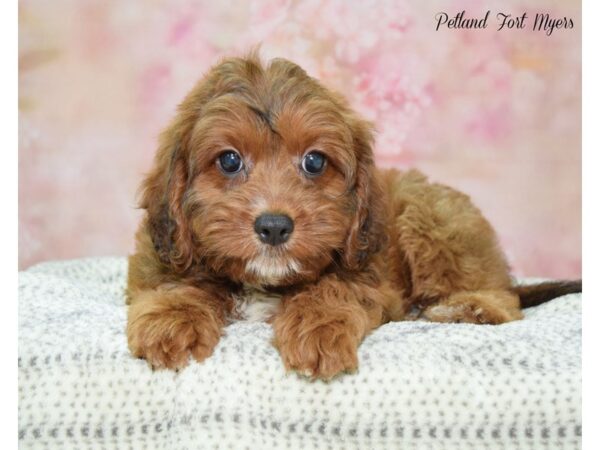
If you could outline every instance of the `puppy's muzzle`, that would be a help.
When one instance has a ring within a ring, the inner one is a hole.
[[[276,246],[284,243],[288,240],[292,233],[294,228],[294,223],[291,218],[286,215],[262,214],[255,220],[254,229],[262,242],[274,246]]]

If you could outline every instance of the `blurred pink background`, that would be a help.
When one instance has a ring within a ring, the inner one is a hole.
[[[263,59],[280,56],[294,60],[329,86],[345,94],[358,111],[376,123],[378,129],[377,154],[379,165],[421,169],[432,178],[468,192],[494,225],[517,276],[575,277],[581,275],[581,6],[579,1],[515,0],[495,2],[441,0],[426,2],[366,0],[353,2],[340,0],[190,1],[21,0],[19,10],[20,85],[19,90],[19,267],[24,268],[43,260],[102,255],[125,255],[133,249],[133,234],[141,212],[135,209],[135,192],[144,172],[150,168],[158,133],[166,125],[178,103],[204,71],[224,55],[239,54],[261,42]],[[495,31],[495,12],[519,14],[527,11],[530,22],[537,11],[574,18],[574,30],[555,30],[551,36],[528,29]],[[435,30],[435,14],[443,10],[452,16],[464,9],[468,17],[481,16],[491,8],[490,26],[484,30]]]

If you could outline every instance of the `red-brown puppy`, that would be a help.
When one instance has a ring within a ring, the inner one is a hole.
[[[512,289],[509,269],[491,227],[467,196],[440,184],[431,184],[418,172],[377,171],[373,162],[373,128],[350,109],[343,98],[326,89],[294,63],[278,58],[264,66],[256,57],[226,59],[212,69],[184,99],[173,122],[163,133],[153,169],[143,183],[141,206],[147,212],[138,232],[136,253],[130,257],[128,287],[129,315],[127,333],[131,351],[155,367],[182,368],[191,356],[200,362],[211,354],[227,322],[238,319],[267,320],[274,326],[275,342],[286,368],[324,379],[357,368],[357,347],[366,334],[386,321],[420,317],[435,321],[497,324],[521,318],[520,308],[581,287],[553,284],[524,290]]]

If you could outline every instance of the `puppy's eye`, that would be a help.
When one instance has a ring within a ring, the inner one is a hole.
[[[217,163],[222,172],[228,175],[232,175],[239,172],[243,166],[243,162],[240,155],[236,151],[232,150],[227,150],[220,154],[217,160]]]
[[[302,161],[302,167],[303,171],[309,175],[317,175],[322,173],[325,167],[326,161],[326,157],[321,153],[317,151],[311,151],[305,155]]]

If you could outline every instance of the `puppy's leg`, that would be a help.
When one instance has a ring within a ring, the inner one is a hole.
[[[279,350],[286,368],[314,378],[329,379],[343,371],[354,371],[358,368],[357,349],[364,336],[383,321],[383,311],[381,297],[385,291],[342,281],[333,276],[324,277],[316,284],[306,290],[284,299],[281,310],[275,317],[273,323],[275,335],[274,344]]]
[[[456,293],[424,309],[422,316],[432,321],[439,322],[453,322],[485,324],[499,324],[523,318],[519,305],[519,299],[516,294],[501,290],[482,290],[480,291],[465,291]]]
[[[225,322],[224,303],[207,291],[190,286],[172,285],[164,285],[154,289],[139,291],[132,295],[128,313],[127,335],[129,347],[134,356],[144,358],[155,368],[177,369],[186,366],[190,355],[200,362],[210,356],[220,337],[222,328]]]

